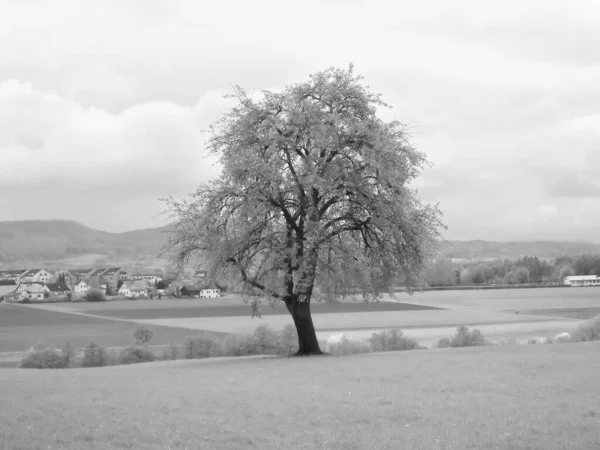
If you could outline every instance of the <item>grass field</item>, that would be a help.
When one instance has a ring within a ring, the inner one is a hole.
[[[0,369],[0,423],[0,441],[4,448],[143,449],[415,449],[519,449],[588,450],[600,448],[600,343],[590,343],[418,351],[339,357],[287,358],[182,361],[102,368],[44,371]]]

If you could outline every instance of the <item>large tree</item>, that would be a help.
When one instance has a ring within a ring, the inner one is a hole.
[[[211,127],[208,148],[218,159],[221,169],[219,179],[203,184],[186,200],[165,199],[175,225],[164,250],[182,265],[193,259],[207,269],[211,279],[238,277],[248,295],[271,302],[283,302],[292,316],[298,335],[300,355],[321,353],[310,313],[311,299],[336,302],[342,297],[361,293],[365,301],[376,299],[399,283],[405,284],[410,292],[422,283],[422,276],[436,248],[442,216],[437,205],[425,205],[408,185],[428,163],[424,154],[413,148],[402,125],[398,121],[384,122],[377,115],[378,108],[388,107],[377,94],[370,92],[350,66],[349,70],[331,69],[311,75],[308,81],[287,87],[281,92],[263,92],[260,99],[254,99],[238,86],[232,96],[236,105]]]

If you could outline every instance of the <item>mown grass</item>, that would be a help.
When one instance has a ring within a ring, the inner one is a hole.
[[[600,447],[600,383],[596,382],[600,367],[600,342],[541,346],[491,347],[383,353],[335,357],[199,360],[59,371],[0,370],[0,424],[0,441],[5,448],[144,449],[184,448],[237,449],[547,449],[589,450]]]

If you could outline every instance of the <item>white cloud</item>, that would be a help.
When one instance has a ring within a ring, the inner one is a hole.
[[[425,2],[311,0],[294,6],[272,0],[215,2],[140,0],[112,0],[85,4],[75,0],[11,0],[0,3],[0,193],[10,192],[10,202],[1,194],[0,220],[24,218],[73,218],[101,228],[116,230],[154,225],[150,218],[162,208],[155,197],[190,192],[199,182],[217,173],[210,159],[204,158],[204,129],[231,105],[221,97],[237,83],[255,95],[306,79],[309,73],[332,66],[345,67],[351,62],[375,92],[395,108],[379,112],[381,117],[408,123],[413,142],[436,165],[415,183],[426,201],[441,201],[449,228],[447,238],[538,239],[543,228],[548,238],[560,239],[575,234],[593,239],[598,207],[595,180],[600,169],[600,85],[600,54],[596,44],[600,39],[600,8],[595,1],[556,1],[535,2],[458,0],[451,5],[441,0]],[[39,202],[46,195],[64,202]]]

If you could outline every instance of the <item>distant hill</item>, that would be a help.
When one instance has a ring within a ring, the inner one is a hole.
[[[0,267],[9,268],[25,264],[31,266],[38,262],[45,264],[58,261],[62,264],[75,267],[99,264],[106,265],[118,261],[141,262],[156,261],[159,250],[167,237],[168,226],[120,233],[111,233],[93,229],[74,221],[52,220],[22,221],[0,222]],[[502,258],[516,259],[522,256],[537,256],[541,258],[553,258],[563,255],[578,255],[586,253],[600,253],[600,244],[544,241],[532,242],[498,242],[476,240],[472,241],[444,241],[441,246],[441,254],[449,258],[469,260]]]
[[[156,228],[120,233],[110,233],[90,228],[74,221],[50,220],[22,221],[0,222],[0,261],[3,265],[24,261],[46,261],[80,257],[84,255],[93,254],[111,259],[128,258],[126,259],[156,258],[162,245],[165,241],[167,227]]]

